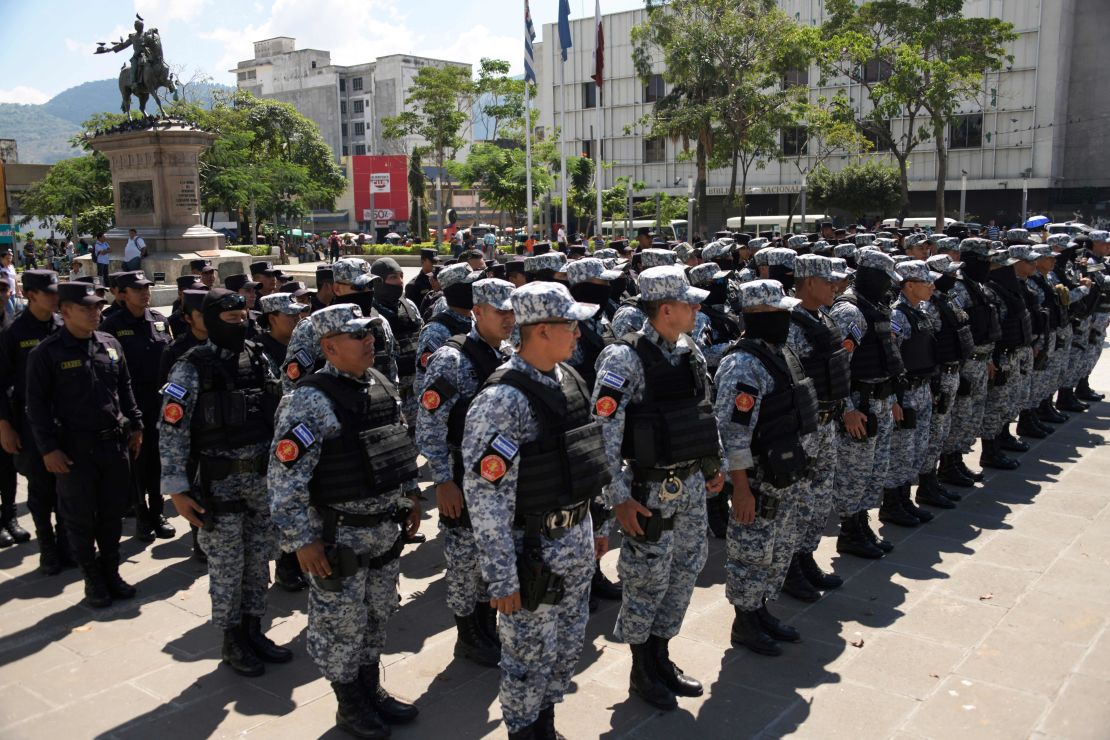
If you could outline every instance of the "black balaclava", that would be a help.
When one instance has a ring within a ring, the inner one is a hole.
[[[942,292],[946,292],[954,286],[956,279],[954,275],[944,274],[934,282],[934,284],[937,290]]]
[[[592,304],[602,305],[610,298],[610,285],[606,284],[598,284],[587,282],[581,282],[575,285],[570,286],[569,290],[573,298],[577,301]]]
[[[781,345],[785,343],[788,336],[790,324],[790,311],[747,312],[743,313],[744,325],[744,337],[762,340],[770,344]]]
[[[855,272],[854,291],[873,301],[884,301],[893,284],[893,280],[885,270],[867,267],[861,267]]]
[[[554,276],[556,271],[552,269],[544,269],[540,270],[535,270],[526,274],[529,282],[555,282]]]
[[[374,289],[373,294],[378,302],[390,308],[394,308],[398,305],[404,289],[402,285],[397,285],[383,282]]]
[[[783,287],[784,292],[789,292],[794,286],[795,280],[794,271],[789,267],[785,265],[769,266],[768,270],[770,279],[779,281]]]
[[[981,282],[986,279],[990,271],[990,264],[989,259],[980,255],[968,252],[962,255],[963,264],[961,271],[963,276],[975,282]]]
[[[373,306],[374,296],[374,289],[366,289],[347,294],[340,296],[337,295],[333,301],[333,305],[342,304],[350,304],[357,305],[361,310],[364,317],[369,317]]]
[[[611,300],[620,301],[627,289],[628,285],[628,280],[627,276],[623,275],[615,279],[610,282],[609,296]]]
[[[726,304],[728,297],[728,278],[720,278],[712,281],[708,284],[709,295],[705,302],[709,305],[713,306]]]
[[[245,308],[245,298],[235,292],[221,288],[212,288],[204,298],[202,312],[209,339],[217,347],[236,353],[241,352],[246,338],[247,326],[245,322],[238,325],[230,324],[220,318],[220,314],[229,310],[240,310]]]
[[[447,287],[443,291],[448,307],[466,310],[472,309],[473,305],[473,300],[472,283],[468,282],[456,283]]]

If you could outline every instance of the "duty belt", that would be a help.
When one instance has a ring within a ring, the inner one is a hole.
[[[342,511],[326,505],[313,506],[321,517],[323,524],[323,541],[330,543],[335,543],[336,530],[338,526],[366,528],[373,527],[387,521],[392,521],[396,514],[394,510],[370,514],[356,514]]]
[[[859,393],[866,398],[885,399],[894,393],[894,381],[888,378],[880,382],[873,382],[853,381],[851,385],[851,390]]]
[[[205,475],[209,481],[215,481],[222,480],[234,474],[243,473],[266,474],[269,460],[264,456],[247,459],[232,459],[201,455],[200,462],[205,468]]]
[[[554,539],[562,536],[566,531],[580,523],[585,519],[590,510],[589,501],[584,501],[569,508],[552,510],[542,514],[517,514],[514,520],[514,526],[528,530],[540,532],[549,539]]]
[[[908,389],[915,389],[920,387],[931,380],[931,376],[912,376],[906,378],[906,385]]]

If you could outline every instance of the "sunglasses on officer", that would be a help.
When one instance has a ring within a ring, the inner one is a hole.
[[[246,308],[246,298],[240,294],[236,293],[224,296],[218,300],[217,307],[219,312],[242,310]]]

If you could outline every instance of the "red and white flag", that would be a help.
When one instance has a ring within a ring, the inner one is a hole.
[[[603,80],[604,58],[604,35],[602,23],[602,18],[600,10],[600,0],[595,0],[595,12],[596,40],[594,56],[595,66],[595,74],[591,76],[598,88],[602,88]]]

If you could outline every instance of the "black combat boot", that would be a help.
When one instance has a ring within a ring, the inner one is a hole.
[[[769,612],[766,606],[766,598],[763,603],[756,613],[759,622],[764,631],[772,638],[777,641],[789,642],[794,643],[800,642],[801,636],[798,630],[794,627],[783,624],[779,619]]]
[[[243,614],[241,618],[241,627],[247,643],[258,658],[267,663],[286,663],[291,661],[293,657],[292,651],[276,644],[261,631],[261,617]]]
[[[632,656],[632,665],[630,677],[630,691],[644,699],[648,703],[657,708],[668,711],[677,708],[677,702],[674,694],[663,682],[657,668],[652,644],[647,642],[640,644],[630,644]]]
[[[526,727],[516,731],[508,731],[508,740],[535,740],[539,737],[536,733],[536,726],[539,720]]]
[[[1018,435],[1036,439],[1042,439],[1047,437],[1048,433],[1038,425],[1032,411],[1028,410],[1024,410],[1019,413],[1018,422],[1016,429]]]
[[[454,649],[455,657],[466,659],[486,667],[497,667],[500,659],[500,652],[488,639],[485,635],[476,610],[469,615],[465,616],[454,615],[457,629],[457,638]]]
[[[1040,402],[1037,411],[1038,418],[1043,422],[1054,424],[1060,424],[1066,422],[1070,417],[1056,409],[1052,402],[1052,398],[1048,397]]]
[[[0,548],[6,548],[14,545],[15,541],[11,534],[4,528],[0,526]]]
[[[1092,390],[1089,384],[1089,376],[1085,376],[1075,388],[1075,394],[1078,399],[1085,402],[1098,402],[1104,399],[1105,395]]]
[[[492,607],[488,601],[478,601],[475,606],[475,613],[483,635],[491,645],[495,646],[499,651],[501,646],[498,630],[498,625],[497,610]]]
[[[63,568],[53,530],[48,521],[45,528],[36,529],[36,537],[38,541],[40,550],[39,566],[45,575],[55,575],[61,572]]]
[[[996,438],[1001,450],[1017,452],[1025,452],[1029,450],[1029,445],[1013,436],[1010,432],[1008,423],[1003,425],[1002,431]]]
[[[664,686],[677,696],[695,697],[703,695],[703,687],[701,683],[687,675],[670,660],[669,653],[669,641],[652,634],[647,641],[652,651],[655,659],[656,672]]]
[[[843,580],[840,576],[822,571],[816,562],[812,553],[806,553],[798,552],[796,556],[803,573],[809,582],[815,587],[824,590],[836,589],[843,585]]]
[[[708,528],[715,538],[720,539],[725,539],[727,531],[729,514],[729,501],[723,490],[716,495],[707,499],[707,508]]]
[[[1,521],[0,528],[8,534],[15,543],[23,543],[28,542],[31,538],[31,534],[19,525],[14,508],[4,513],[0,520]]]
[[[359,679],[367,693],[371,706],[384,721],[390,725],[410,723],[419,715],[419,709],[412,704],[401,701],[391,696],[380,683],[380,665],[377,661],[361,666],[359,670]]]
[[[591,593],[598,598],[606,600],[618,601],[622,600],[622,595],[623,591],[619,582],[615,583],[611,581],[602,573],[599,562],[595,561],[595,570],[591,584]]]
[[[297,592],[305,589],[307,585],[296,554],[282,552],[275,563],[275,581],[279,587],[288,592]]]
[[[370,740],[384,740],[390,737],[390,729],[373,708],[363,686],[358,680],[347,683],[331,682],[337,701],[336,726],[355,737]]]
[[[105,582],[103,572],[95,561],[80,567],[84,578],[84,589],[85,595],[84,602],[87,606],[99,609],[111,605],[112,599]]]
[[[1015,459],[1005,455],[1001,450],[1000,443],[996,439],[982,438],[982,450],[980,458],[980,465],[985,468],[990,468],[1004,470],[1013,470],[1019,467],[1020,463]]]
[[[937,483],[935,474],[920,474],[916,495],[916,503],[943,509],[954,509],[955,505],[951,496],[956,494],[949,494]]]
[[[855,514],[841,518],[840,529],[836,544],[837,553],[850,554],[869,559],[880,559],[884,553],[865,536],[860,532],[858,518]]]
[[[963,456],[957,453],[956,456],[956,463],[964,476],[976,483],[980,483],[984,481],[984,475],[982,471],[975,471],[969,468],[964,461]]]
[[[731,629],[730,640],[733,645],[746,647],[751,651],[758,654],[768,656],[778,656],[782,654],[782,649],[778,642],[767,633],[761,623],[757,611],[745,611],[739,607],[735,607],[735,617]]]
[[[781,588],[782,592],[794,598],[807,603],[813,603],[820,599],[821,594],[809,581],[802,572],[796,553],[791,559]]]
[[[905,508],[900,487],[894,488],[884,488],[882,502],[878,514],[880,522],[911,528],[919,526],[921,522],[919,518]]]
[[[932,513],[921,508],[915,504],[911,497],[911,483],[904,483],[899,488],[899,499],[905,511],[916,518],[923,524],[931,521],[935,518]]]
[[[894,550],[894,544],[882,538],[870,527],[869,514],[867,510],[863,510],[855,515],[861,534],[865,537],[881,551],[885,554]]]
[[[1063,411],[1074,412],[1084,412],[1088,410],[1089,406],[1076,397],[1075,391],[1068,387],[1063,387],[1058,390],[1058,395],[1057,408]]]
[[[919,474],[919,478],[918,501],[921,502],[920,495],[922,486],[931,492],[946,498],[951,501],[959,501],[963,499],[962,495],[956,492],[945,488],[940,482],[937,473],[930,473],[928,474]]]
[[[541,709],[536,721],[531,727],[534,734],[531,736],[539,740],[567,740],[564,736],[556,730],[554,723],[554,705],[549,705]],[[511,734],[509,738],[518,737]]]
[[[948,484],[953,486],[969,488],[974,486],[975,481],[964,473],[959,464],[960,456],[958,453],[948,453],[940,455],[939,468],[939,479]]]
[[[249,677],[256,677],[262,675],[265,669],[263,663],[250,646],[244,631],[240,626],[224,629],[222,652],[222,661],[237,674]]]
[[[103,574],[104,582],[109,593],[114,600],[124,600],[133,598],[137,592],[136,588],[122,579],[119,573],[118,555],[114,556],[102,556],[98,560],[98,564]]]

